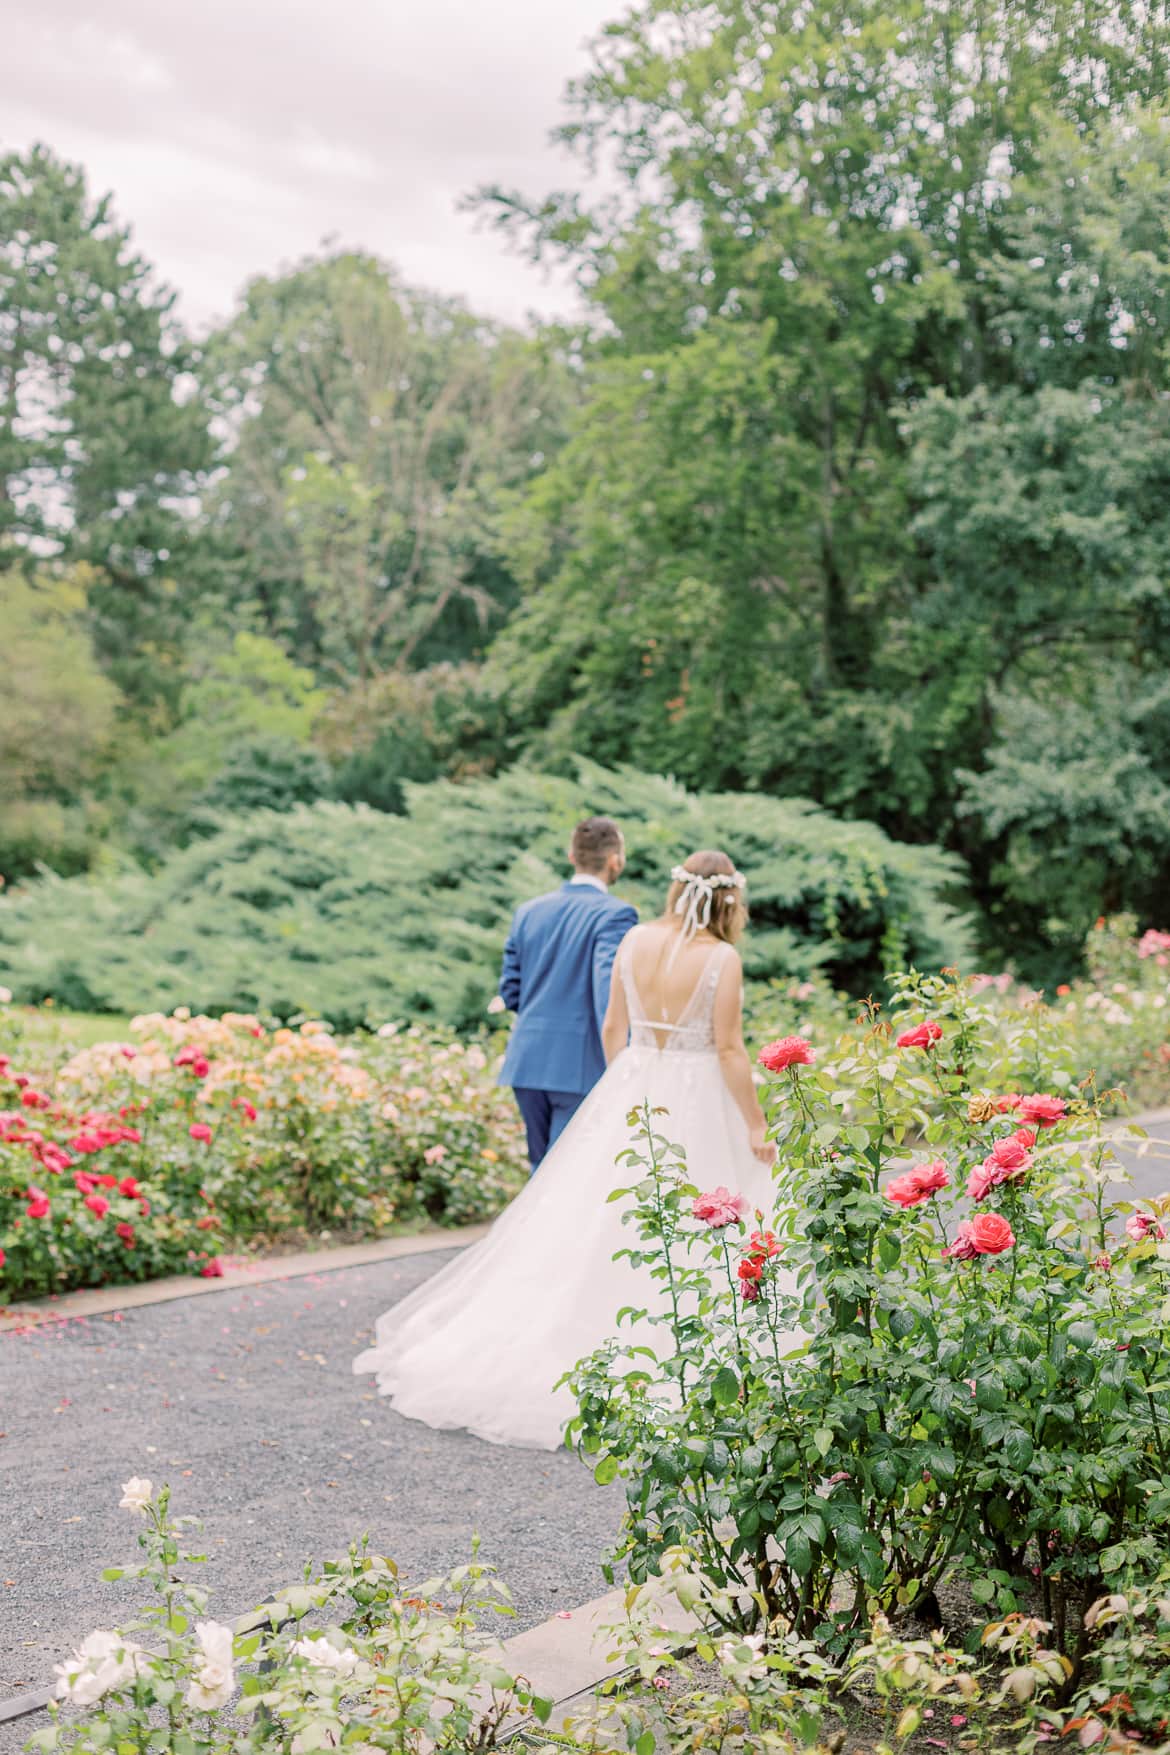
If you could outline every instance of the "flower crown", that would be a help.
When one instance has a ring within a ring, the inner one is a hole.
[[[746,880],[742,873],[736,871],[705,876],[680,865],[673,867],[670,874],[672,882],[683,885],[673,911],[683,917],[682,937],[688,938],[709,926],[715,893],[721,889],[742,890],[746,887]]]

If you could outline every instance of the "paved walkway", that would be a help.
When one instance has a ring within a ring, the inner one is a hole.
[[[350,1360],[369,1340],[375,1316],[451,1258],[449,1250],[224,1291],[8,1336],[0,1343],[0,1459],[6,1490],[0,1530],[0,1700],[42,1684],[74,1640],[124,1617],[132,1599],[125,1584],[102,1583],[99,1572],[136,1554],[134,1519],[117,1509],[120,1482],[135,1474],[172,1483],[176,1510],[203,1519],[214,1613],[235,1616],[299,1574],[306,1557],[331,1557],[362,1532],[417,1579],[464,1560],[473,1531],[514,1592],[519,1629],[596,1597],[606,1588],[598,1558],[616,1534],[624,1498],[617,1486],[601,1490],[574,1456],[501,1449],[458,1433],[437,1433],[401,1418],[350,1372]],[[15,1751],[33,1726],[0,1728],[0,1752]]]

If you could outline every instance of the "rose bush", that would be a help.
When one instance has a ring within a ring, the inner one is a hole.
[[[1101,1127],[1104,1105],[1091,1079],[1061,1091],[1031,1086],[1022,1075],[1039,1062],[1034,1035],[1003,1033],[996,1010],[952,976],[931,983],[908,977],[894,1022],[877,1020],[833,1057],[793,1058],[769,1089],[773,1133],[780,1155],[778,1210],[753,1237],[733,1213],[734,1189],[705,1198],[645,1113],[628,1198],[637,1255],[656,1282],[655,1304],[628,1344],[613,1341],[569,1375],[580,1407],[569,1434],[602,1479],[625,1478],[629,1510],[619,1554],[642,1579],[671,1546],[689,1545],[741,1631],[777,1616],[830,1657],[848,1652],[879,1610],[936,1612],[942,1584],[964,1579],[972,1601],[1010,1615],[1035,1602],[1074,1687],[1091,1657],[1084,1610],[1100,1591],[1155,1566],[1170,1537],[1170,1350],[1166,1342],[1169,1198],[1143,1211],[1151,1223],[1124,1228],[1131,1204],[1107,1205],[1104,1187],[1119,1172]],[[706,1209],[728,1218],[714,1231]]]
[[[193,1017],[182,1011],[134,1019],[127,1040],[86,1047],[44,1077],[25,1071],[17,1050],[0,1055],[0,1300],[191,1269],[215,1274],[224,1245],[330,1233],[373,1234],[426,1220],[457,1225],[492,1214],[523,1179],[523,1144],[510,1095],[495,1088],[486,1050],[427,1032],[395,1031],[360,1042],[336,1040],[319,1022],[269,1031],[254,1016]]]

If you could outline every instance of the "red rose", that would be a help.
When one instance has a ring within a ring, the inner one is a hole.
[[[1069,984],[1059,984],[1056,989],[1056,993],[1058,997],[1067,997],[1071,992],[1071,988]]]
[[[741,1281],[758,1281],[762,1278],[764,1263],[762,1259],[754,1256],[747,1256],[740,1260],[737,1267],[737,1274]]]
[[[203,1079],[208,1076],[210,1069],[209,1063],[205,1057],[201,1056],[197,1056],[191,1064],[191,1069],[193,1074],[196,1078]]]
[[[203,1230],[207,1230],[216,1228],[219,1222],[215,1215],[206,1215],[199,1218],[196,1222],[196,1228]]]
[[[1019,1112],[1023,1121],[1035,1123],[1042,1128],[1052,1127],[1067,1115],[1068,1105],[1064,1099],[1044,1094],[1033,1094],[1021,1098],[1019,1104]]]
[[[945,1161],[938,1159],[916,1167],[889,1182],[885,1190],[886,1198],[906,1209],[913,1207],[949,1185],[950,1180]]]
[[[752,1256],[765,1260],[779,1255],[782,1247],[772,1231],[756,1231],[751,1233],[749,1241],[750,1247],[749,1252]]]
[[[43,1145],[40,1149],[40,1161],[51,1174],[58,1175],[71,1166],[73,1160],[65,1150],[51,1143]]]
[[[36,1109],[48,1109],[51,1105],[51,1099],[46,1095],[31,1088],[22,1089],[21,1102],[24,1107]]]
[[[138,1200],[139,1208],[143,1216],[149,1215],[151,1208],[149,1200],[145,1197],[139,1195]]]
[[[815,1052],[808,1040],[795,1034],[772,1042],[761,1049],[758,1056],[758,1062],[771,1072],[779,1072],[791,1066],[812,1064],[815,1058]]]
[[[1000,1254],[1013,1247],[1016,1241],[1008,1221],[999,1213],[979,1213],[970,1221],[971,1235],[977,1254]]]
[[[919,1049],[928,1050],[943,1037],[942,1027],[936,1021],[927,1021],[914,1028],[898,1036],[896,1040],[896,1046],[901,1049]]]
[[[1010,1113],[1018,1109],[1022,1099],[1018,1093],[1010,1093],[995,1099],[995,1107],[1000,1114]]]
[[[30,1200],[26,1210],[28,1218],[40,1219],[49,1216],[50,1210],[50,1203],[47,1197],[39,1190],[29,1189]]]
[[[70,1147],[75,1151],[81,1154],[91,1154],[101,1150],[103,1146],[103,1142],[100,1136],[93,1132],[81,1132],[69,1140]]]
[[[137,1198],[139,1194],[139,1185],[134,1177],[125,1177],[119,1184],[119,1193],[128,1198]]]
[[[197,1142],[210,1143],[212,1139],[212,1128],[205,1123],[193,1123],[189,1128],[189,1136]]]
[[[201,1269],[200,1273],[202,1277],[222,1277],[224,1272],[222,1263],[217,1256],[208,1260]]]
[[[4,1267],[6,1260],[6,1256],[3,1248],[0,1248],[0,1270]]]
[[[117,1224],[115,1228],[115,1233],[128,1247],[133,1246],[135,1239],[135,1229],[131,1223],[123,1221]]]
[[[118,1185],[118,1178],[110,1173],[104,1173],[96,1177],[96,1181],[99,1186],[107,1188],[116,1188]]]
[[[96,1193],[91,1193],[84,1199],[84,1205],[99,1218],[104,1217],[109,1209],[109,1201],[103,1196]]]

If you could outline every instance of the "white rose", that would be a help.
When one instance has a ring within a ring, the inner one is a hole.
[[[4,986],[0,986],[0,1004],[7,1004],[11,1002],[12,998],[12,992]]]
[[[504,1000],[501,995],[496,995],[489,1002],[486,1009],[489,1015],[497,1015],[504,1012],[507,1008]]]
[[[196,1623],[196,1635],[202,1654],[202,1661],[196,1670],[187,1695],[188,1704],[197,1710],[212,1711],[226,1704],[235,1690],[232,1629],[212,1621]]]
[[[122,1485],[122,1498],[120,1502],[120,1508],[140,1513],[144,1513],[152,1498],[152,1482],[148,1479],[134,1477]]]
[[[92,1706],[112,1689],[125,1685],[142,1669],[148,1660],[141,1648],[115,1632],[96,1630],[84,1640],[71,1659],[55,1667],[57,1697],[79,1706]]]
[[[340,1649],[332,1645],[325,1637],[319,1638],[305,1638],[295,1641],[290,1648],[291,1652],[315,1667],[331,1671],[343,1676],[351,1676],[362,1660],[352,1648]]]

